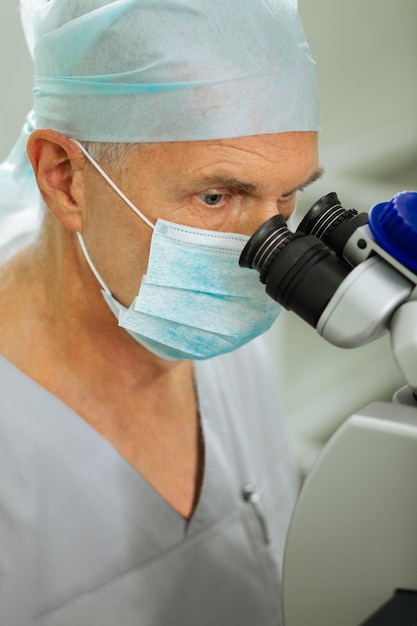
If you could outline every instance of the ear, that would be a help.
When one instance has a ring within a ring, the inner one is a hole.
[[[83,232],[83,218],[85,214],[85,204],[83,180],[83,170],[86,164],[86,159],[77,145],[70,139],[54,131],[46,129],[36,129],[30,134],[27,145],[27,153],[36,177],[41,194],[45,202],[55,217],[69,230]]]

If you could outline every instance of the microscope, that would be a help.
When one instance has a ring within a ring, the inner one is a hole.
[[[289,230],[282,216],[276,215],[263,224],[249,240],[240,257],[239,265],[258,271],[269,295],[284,307],[300,316],[331,344],[344,348],[359,347],[389,333],[393,355],[406,384],[394,394],[392,402],[373,402],[348,418],[327,443],[303,483],[289,529],[283,567],[283,609],[285,626],[412,626],[417,624],[417,192],[406,191],[397,194],[391,201],[377,204],[366,213],[343,209],[336,193],[329,193],[313,205],[294,232]]]

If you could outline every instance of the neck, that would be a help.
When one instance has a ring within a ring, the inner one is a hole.
[[[37,340],[42,339],[43,346],[42,351],[45,356],[53,348],[66,363],[75,363],[95,361],[94,369],[110,366],[114,374],[118,372],[133,384],[168,375],[179,367],[190,371],[189,364],[164,360],[153,355],[136,341],[123,329],[118,326],[117,319],[103,298],[100,285],[87,263],[77,241],[77,235],[65,229],[53,218],[47,215],[38,238],[31,246],[23,251],[8,264],[4,271],[9,274],[10,280],[2,282],[13,285],[12,293],[20,296],[13,295],[14,319],[27,323],[27,310],[30,305],[32,323],[38,326],[36,333]],[[39,354],[38,362],[43,360]]]

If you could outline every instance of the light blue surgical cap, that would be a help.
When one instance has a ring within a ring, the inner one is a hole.
[[[46,127],[77,139],[102,142],[160,142],[206,140],[291,131],[318,130],[317,92],[314,66],[299,18],[295,0],[21,0],[22,23],[35,66],[33,110],[20,141],[21,147],[32,128]],[[25,179],[28,175],[28,162],[18,161],[22,149],[15,148],[13,157],[16,174]]]
[[[318,130],[316,82],[314,67],[299,19],[295,0],[114,0],[35,0],[31,23],[26,22],[25,29],[32,49],[35,68],[34,89],[34,126],[52,128],[63,134],[89,141],[132,142],[185,141],[225,138],[300,130]]]

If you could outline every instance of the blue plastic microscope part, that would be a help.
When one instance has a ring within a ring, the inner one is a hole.
[[[395,195],[390,202],[380,203],[370,209],[368,217],[369,228],[376,242],[407,268],[417,273],[417,191],[404,191]]]

